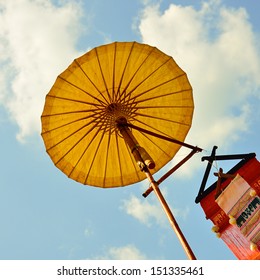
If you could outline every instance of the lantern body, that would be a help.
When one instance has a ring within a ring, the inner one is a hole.
[[[217,227],[217,234],[226,244],[238,259],[249,260],[260,259],[260,255],[259,240],[258,242],[258,246],[250,242],[250,238],[241,230],[240,224],[234,224],[234,217],[228,215],[218,204],[215,199],[216,190],[215,189],[216,183],[214,183],[205,193],[199,201],[202,208],[206,215],[206,219],[210,219],[214,225],[214,232]],[[251,191],[250,192],[255,198],[256,205],[252,206],[251,200],[247,200],[249,201],[240,207],[244,207],[237,216],[251,208],[251,212],[256,214],[254,217],[255,236],[260,236],[260,207],[258,202],[260,194],[260,162],[254,157],[249,160],[236,166],[230,171],[234,174],[239,174],[250,187]],[[227,188],[232,184],[232,179],[227,179],[221,183],[221,190]],[[251,218],[251,213],[247,212],[246,218]],[[237,205],[242,204],[242,199],[237,201]]]

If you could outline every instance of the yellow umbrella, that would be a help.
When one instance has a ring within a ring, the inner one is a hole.
[[[172,159],[182,145],[189,147],[193,150],[187,159],[194,153],[201,150],[183,142],[191,126],[194,105],[193,104],[192,89],[186,74],[176,63],[173,59],[156,48],[148,45],[135,42],[117,42],[95,48],[77,59],[62,73],[58,77],[47,96],[42,116],[42,135],[47,151],[55,165],[69,177],[83,184],[106,188],[123,186],[135,183],[147,178],[160,201],[167,215],[189,258],[196,259],[179,228],[171,212],[158,187],[159,181],[155,182],[152,175]]]
[[[59,76],[47,96],[42,118],[42,135],[48,153],[56,166],[69,177],[83,184],[100,187],[115,187],[128,185],[144,179],[145,175],[137,167],[131,152],[116,128],[116,118],[125,117],[129,123],[165,136],[183,141],[191,126],[193,107],[192,89],[186,75],[178,66],[171,57],[166,55],[154,47],[134,42],[114,43],[98,47],[78,58]],[[159,139],[139,131],[135,131],[135,137],[141,146],[145,148],[157,165],[151,172],[154,173],[172,159],[179,149],[180,145]]]

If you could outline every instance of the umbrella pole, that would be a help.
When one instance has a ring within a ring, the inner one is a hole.
[[[125,118],[119,118],[118,121],[118,127],[122,136],[132,152],[140,169],[145,173],[153,189],[165,212],[168,219],[182,246],[189,259],[196,260],[196,258],[194,254],[180,228],[171,211],[158,186],[158,183],[154,179],[147,166],[144,159],[140,153],[140,147],[137,141],[127,126],[125,126],[126,120]],[[149,159],[149,155],[145,152],[145,156]]]
[[[196,258],[184,235],[183,234],[168,205],[158,186],[158,183],[154,181],[153,177],[149,171],[147,167],[145,171],[146,176],[150,182],[153,189],[156,195],[162,206],[163,210],[164,210],[169,221],[182,246],[186,254],[190,260],[196,260]]]

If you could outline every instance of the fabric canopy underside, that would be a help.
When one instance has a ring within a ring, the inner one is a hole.
[[[86,185],[109,188],[129,185],[143,180],[146,176],[139,169],[129,149],[116,128],[116,118],[125,117],[128,122],[145,129],[180,141],[184,140],[191,126],[193,111],[193,104],[192,89],[186,74],[176,63],[173,59],[156,48],[148,45],[135,42],[116,42],[95,48],[73,61],[71,65],[62,73],[58,77],[47,95],[42,116],[42,135],[47,152],[56,166],[70,178]],[[174,157],[181,146],[135,130],[131,131],[142,147],[144,147],[156,163],[156,167],[150,172],[155,173]]]

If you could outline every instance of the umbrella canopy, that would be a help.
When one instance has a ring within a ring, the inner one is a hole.
[[[138,167],[132,154],[117,128],[117,119],[123,117],[127,122],[139,127],[180,141],[184,140],[191,126],[193,111],[193,104],[192,89],[186,74],[176,63],[173,59],[156,48],[148,45],[135,42],[116,42],[95,48],[75,60],[64,72],[59,75],[47,96],[42,116],[42,135],[47,152],[56,166],[69,177],[83,184],[99,187],[116,187],[128,185],[142,180],[147,177]],[[141,146],[145,148],[157,166],[151,171],[152,175],[171,160],[180,148],[179,144],[169,142],[133,129],[132,133]]]

